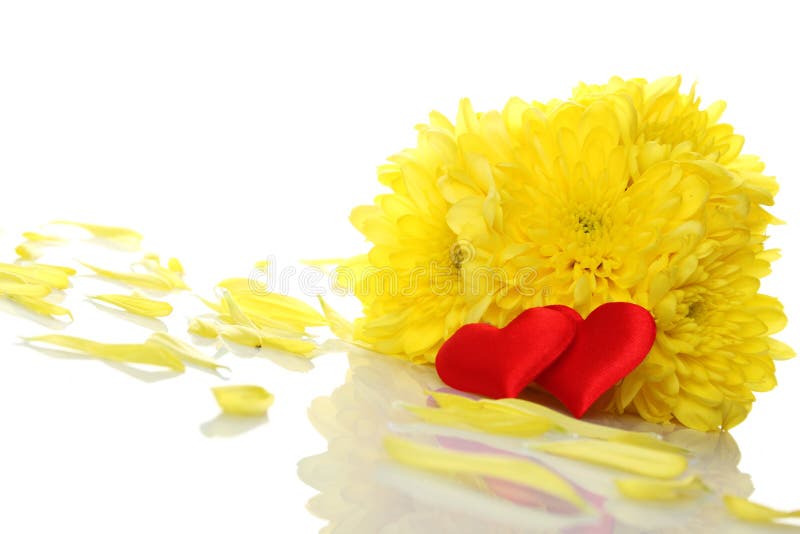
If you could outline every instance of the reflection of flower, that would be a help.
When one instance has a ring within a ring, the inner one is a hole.
[[[344,384],[328,397],[316,399],[309,410],[309,418],[328,441],[327,452],[300,461],[299,472],[302,479],[320,492],[309,504],[310,511],[330,522],[323,532],[345,532],[349,534],[425,532],[464,533],[568,532],[573,534],[595,532],[751,532],[725,515],[718,494],[725,493],[746,496],[753,490],[748,476],[738,471],[739,454],[735,443],[728,433],[707,433],[650,425],[637,418],[613,417],[611,423],[629,429],[661,432],[665,440],[691,451],[690,473],[698,475],[714,492],[698,498],[672,503],[632,501],[617,494],[613,482],[621,473],[581,463],[553,457],[548,465],[573,482],[598,511],[594,516],[564,516],[562,510],[542,504],[541,497],[518,485],[487,478],[481,490],[472,480],[461,478],[451,479],[416,470],[393,470],[383,450],[383,438],[391,431],[416,439],[434,439],[451,449],[491,450],[500,444],[511,447],[525,443],[527,438],[501,438],[472,431],[467,438],[448,438],[448,428],[419,424],[404,411],[395,409],[396,400],[420,405],[426,402],[426,391],[440,386],[433,369],[356,350],[349,355],[351,370]],[[525,513],[539,513],[534,521]]]
[[[556,303],[571,305],[584,315],[605,301],[631,301],[652,311],[659,327],[656,342],[644,363],[613,389],[607,409],[615,413],[636,412],[651,422],[675,420],[695,429],[729,428],[744,420],[754,399],[752,392],[770,390],[775,384],[773,358],[790,357],[791,349],[769,337],[786,324],[779,301],[758,293],[759,281],[777,254],[764,248],[766,226],[776,220],[761,207],[772,203],[777,186],[756,157],[740,155],[744,139],[718,120],[725,106],[718,102],[701,111],[695,93],[681,94],[679,77],[650,82],[614,78],[605,86],[579,85],[569,102],[528,103],[512,98],[501,112],[474,113],[468,101],[462,101],[455,125],[436,112],[419,130],[418,145],[397,155],[379,173],[379,179],[393,191],[353,211],[352,222],[374,244],[368,255],[353,258],[345,267],[359,278],[354,288],[364,307],[364,317],[357,322],[356,337],[380,352],[402,355],[414,361],[433,361],[440,343],[466,322],[484,321],[503,326],[527,307]],[[537,277],[519,276],[521,270],[534,268]],[[503,276],[474,276],[478,272],[499,273]],[[396,287],[386,287],[387,271]],[[442,289],[441,276],[453,282]]]

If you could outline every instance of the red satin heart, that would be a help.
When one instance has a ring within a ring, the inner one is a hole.
[[[515,397],[526,387],[567,348],[575,335],[577,322],[562,310],[542,308],[532,308],[523,312],[502,329],[483,323],[467,324],[458,329],[440,348],[435,361],[436,369],[442,381],[449,386],[459,390],[494,398]]]
[[[571,308],[561,306],[556,309],[573,321],[577,328],[573,342],[565,352],[536,378],[536,382],[555,396],[577,417],[581,417],[598,398],[640,364],[652,347],[656,333],[656,325],[649,311],[633,303],[613,302],[600,305],[584,320]]]

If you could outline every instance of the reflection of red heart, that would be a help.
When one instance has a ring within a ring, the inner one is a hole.
[[[598,306],[583,322],[571,308],[557,307],[577,325],[577,331],[574,340],[567,350],[536,378],[536,382],[555,396],[577,417],[581,417],[600,396],[639,365],[651,349],[656,333],[656,325],[650,312],[634,303],[614,302]]]
[[[444,383],[453,388],[494,398],[515,397],[568,347],[576,331],[577,322],[562,310],[542,308],[532,308],[523,312],[502,329],[483,323],[467,324],[454,333],[439,349],[435,363],[438,374]]]

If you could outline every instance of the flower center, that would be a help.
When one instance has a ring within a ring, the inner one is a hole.
[[[589,241],[597,242],[602,236],[606,234],[605,230],[608,222],[603,215],[602,211],[592,206],[580,205],[573,208],[570,219],[570,222],[567,227],[572,229],[578,236],[578,241],[585,243]]]
[[[696,320],[701,318],[705,312],[705,307],[702,301],[698,300],[693,302],[689,304],[686,316],[689,318]]]
[[[597,219],[589,215],[578,215],[578,231],[588,235],[595,231],[598,225]]]
[[[451,245],[449,253],[451,264],[457,269],[461,269],[462,265],[470,260],[471,260],[474,255],[474,247],[468,241],[460,240]]]

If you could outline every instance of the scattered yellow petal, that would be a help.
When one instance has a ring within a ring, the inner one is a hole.
[[[208,307],[212,310],[218,313],[224,313],[225,311],[224,305],[222,303],[218,303],[204,298],[198,295],[196,295],[199,300]]]
[[[480,400],[459,394],[437,391],[427,391],[427,394],[433,398],[439,407],[446,409],[459,409],[477,411],[482,411],[486,409],[493,409],[498,411],[502,411],[506,413],[515,413],[511,410],[505,410],[502,406],[498,408],[494,404],[480,402]],[[517,410],[516,414],[528,415]]]
[[[318,348],[316,343],[308,340],[292,338],[285,338],[267,335],[256,328],[238,324],[220,324],[217,328],[219,335],[228,340],[244,346],[255,347],[253,348],[269,347],[281,350],[305,357],[309,357],[313,351]]]
[[[458,408],[435,408],[424,406],[405,405],[405,408],[424,421],[434,424],[458,428],[474,429],[492,434],[522,437],[531,437],[538,436],[554,428],[554,426],[548,419],[530,416],[522,417],[509,414],[501,414],[492,410],[466,410]]]
[[[54,289],[66,289],[70,284],[69,279],[70,273],[53,266],[38,264],[17,265],[17,264],[0,263],[0,277],[12,277],[30,283],[36,283],[44,285]]]
[[[290,296],[276,293],[259,294],[252,293],[248,294],[237,295],[237,300],[244,309],[257,315],[272,318],[281,322],[300,325],[304,327],[319,326],[324,326],[328,323],[323,316],[313,307],[301,300]]]
[[[151,289],[163,291],[169,291],[173,289],[172,284],[160,277],[152,274],[127,272],[118,272],[102,268],[85,263],[81,263],[86,267],[94,271],[97,275],[131,285]]]
[[[138,246],[142,239],[142,235],[134,230],[128,228],[122,227],[101,225],[61,220],[57,220],[50,224],[67,225],[78,227],[87,231],[97,238],[119,242],[123,244]]]
[[[189,323],[188,332],[206,338],[215,338],[219,335],[216,323],[212,320],[200,318],[192,318]]]
[[[259,291],[258,287],[253,285],[251,280],[244,278],[235,278],[222,281],[218,286],[229,291],[234,297],[238,305],[249,315],[255,315],[281,322],[303,327],[316,326],[324,326],[328,323],[323,316],[313,307],[301,300],[290,296],[271,292]]]
[[[753,502],[747,499],[731,495],[724,495],[723,500],[726,508],[731,514],[739,519],[752,522],[767,523],[782,519],[800,518],[800,510],[788,511],[781,511],[759,504]]]
[[[232,385],[211,388],[218,404],[224,413],[232,415],[259,417],[266,415],[268,408],[274,403],[274,396],[263,388],[255,385]]]
[[[662,440],[655,434],[623,430],[579,420],[533,402],[513,398],[496,400],[488,399],[473,399],[457,394],[442,392],[428,392],[436,401],[438,405],[444,408],[458,407],[464,409],[477,410],[490,407],[499,412],[509,414],[518,414],[538,418],[542,417],[550,420],[553,426],[566,432],[589,438],[593,438],[632,444],[653,449],[674,452],[686,452],[683,448],[674,445]]]
[[[183,361],[200,367],[209,368],[214,370],[221,369],[231,370],[226,366],[222,365],[212,359],[207,357],[194,346],[167,333],[158,332],[151,335],[146,342],[148,344],[154,344],[162,347]]]
[[[91,296],[90,298],[111,304],[133,314],[149,317],[164,317],[172,314],[173,308],[169,303],[152,299],[136,294],[130,295],[108,294]]]
[[[255,262],[254,267],[256,269],[262,270],[266,270],[269,266],[270,264],[268,260],[260,260]]]
[[[688,465],[687,459],[680,454],[652,449],[631,444],[590,439],[578,439],[580,440],[558,441],[528,445],[532,449],[559,456],[613,468],[640,475],[663,479],[668,479],[678,476],[684,472]]]
[[[80,353],[111,361],[133,364],[143,364],[164,367],[180,372],[185,371],[185,366],[182,361],[158,344],[114,344],[102,343],[78,337],[54,334],[29,338],[25,341],[43,343],[53,345]]]
[[[16,254],[21,258],[26,260],[33,261],[41,257],[43,254],[42,248],[34,243],[22,243],[15,248]]]
[[[629,498],[639,500],[657,500],[664,501],[693,498],[704,492],[709,491],[707,487],[698,476],[693,475],[677,480],[661,480],[646,478],[636,478],[620,479],[615,481],[617,487],[621,494]]]
[[[62,273],[68,276],[74,276],[77,272],[74,268],[66,266],[45,264],[41,263],[35,263],[36,267],[43,270]]]
[[[343,340],[349,342],[353,340],[353,336],[354,328],[353,324],[342,316],[325,301],[322,296],[318,296],[319,301],[329,328],[334,335]]]
[[[228,313],[235,324],[255,329],[254,323],[240,307],[229,290],[222,290],[223,302]]]
[[[23,232],[22,237],[31,242],[53,244],[62,243],[66,241],[65,239],[60,237],[41,233],[37,232]]]
[[[236,324],[219,324],[217,327],[217,332],[220,337],[243,346],[258,348],[262,347],[262,338],[259,331],[255,328]]]
[[[167,265],[168,269],[175,273],[182,275],[185,273],[184,269],[181,262],[176,258],[173,257],[168,259]]]
[[[533,415],[488,404],[461,395],[432,391],[427,392],[438,404],[438,408],[408,405],[407,408],[421,418],[432,423],[463,428],[473,428],[493,434],[529,437],[540,435],[549,430],[562,430],[547,417]]]
[[[290,334],[305,334],[307,325],[303,323],[288,323],[263,315],[263,310],[255,309],[251,307],[245,310],[239,301],[241,298],[242,293],[238,293],[239,297],[235,297],[231,291],[222,288],[223,297],[220,305],[202,299],[210,308],[220,313],[220,320],[232,324],[245,326],[250,328],[281,331]]]
[[[175,289],[189,289],[182,277],[182,271],[176,271],[169,267],[162,266],[157,256],[153,257],[154,256],[149,257],[146,256],[136,265],[140,265],[149,271],[153,275],[162,279]],[[174,257],[172,260],[178,261]],[[179,261],[177,266],[180,266]]]
[[[311,357],[312,353],[318,348],[317,344],[308,340],[267,336],[261,335],[261,341],[262,345],[292,353],[296,355],[307,357]]]
[[[307,335],[306,326],[301,324],[292,324],[279,321],[272,318],[261,315],[248,308],[247,313],[248,318],[252,323],[254,328],[260,329],[266,332],[272,331],[275,334],[291,336],[303,335]],[[234,324],[240,324],[234,320],[232,316],[223,311],[218,318],[225,323]],[[227,306],[223,303],[223,308]]]
[[[40,298],[18,295],[9,295],[8,297],[13,301],[38,314],[51,317],[67,316],[71,319],[73,319],[71,312],[65,308],[47,301]]]
[[[624,430],[579,420],[538,404],[520,399],[510,398],[496,400],[482,399],[478,402],[522,412],[537,416],[547,417],[557,426],[563,428],[566,432],[576,434],[584,437],[631,444],[658,450],[677,452],[686,452],[682,448],[664,441],[656,434]]]
[[[0,295],[24,296],[33,297],[46,297],[52,290],[46,285],[30,283],[24,283],[0,279]]]
[[[588,506],[570,483],[553,472],[534,462],[515,457],[481,453],[472,453],[448,450],[411,441],[393,436],[385,438],[384,445],[391,458],[405,465],[424,470],[449,475],[476,475],[493,477],[524,485],[556,497],[572,504],[582,510]]]
[[[48,235],[35,232],[25,232],[21,235],[27,240],[16,247],[15,251],[19,257],[26,260],[33,261],[37,259],[43,255],[43,247],[47,246],[56,245],[64,242],[64,239],[56,236]]]

